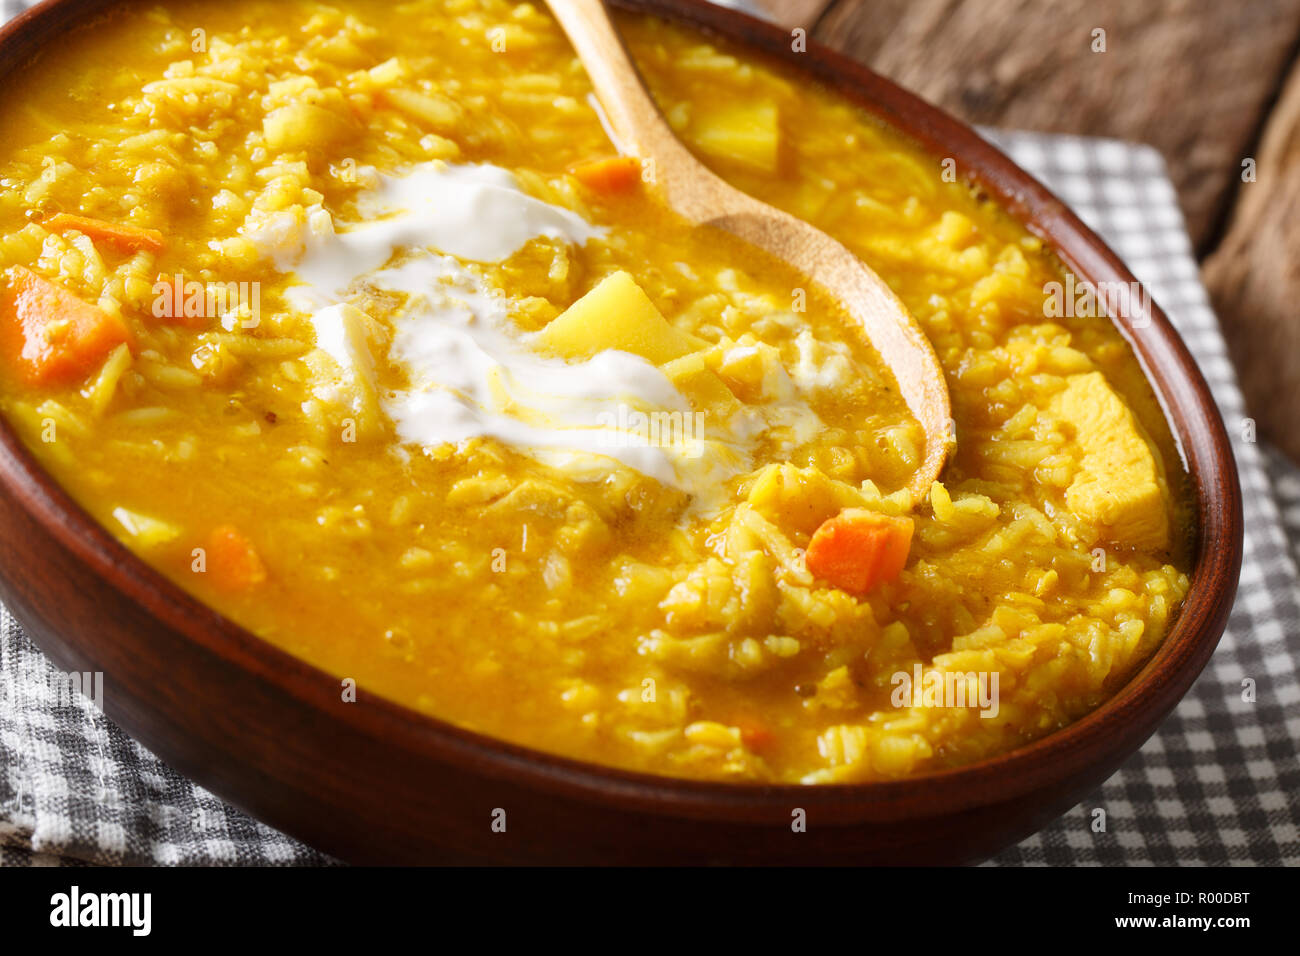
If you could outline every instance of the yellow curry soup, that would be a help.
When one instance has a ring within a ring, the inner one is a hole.
[[[852,103],[745,53],[649,18],[619,24],[674,129],[720,175],[843,240],[889,283],[927,331],[948,376],[956,442],[942,481],[917,502],[905,491],[922,438],[879,358],[810,281],[722,235],[688,228],[660,207],[641,166],[617,159],[571,49],[540,6],[486,0],[177,2],[131,6],[50,50],[6,90],[0,110],[0,266],[0,407],[35,455],[90,513],[148,563],[263,638],[357,686],[466,728],[571,757],[667,775],[753,782],[857,782],[911,775],[1000,754],[1076,720],[1114,693],[1161,641],[1188,588],[1189,520],[1185,477],[1166,423],[1127,343],[1107,318],[1058,314],[1044,304],[1064,270],[1040,241]]]

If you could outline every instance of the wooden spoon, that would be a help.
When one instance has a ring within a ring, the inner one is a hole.
[[[942,470],[951,437],[950,401],[942,368],[928,339],[893,291],[845,246],[814,227],[731,186],[697,160],[673,133],[642,81],[601,0],[547,0],[550,9],[568,35],[589,76],[621,149],[653,164],[653,179],[671,208],[690,221],[724,230],[766,251],[821,285],[860,323],[873,347],[892,371],[909,410],[922,426],[926,437],[923,459],[908,485],[918,502]]]

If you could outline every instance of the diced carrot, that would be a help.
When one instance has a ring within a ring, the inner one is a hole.
[[[0,303],[0,357],[30,385],[66,384],[84,377],[105,358],[112,349],[124,342],[130,342],[130,331],[123,320],[83,301],[68,291],[22,267],[15,267],[10,272]]]
[[[806,552],[806,566],[813,575],[844,591],[857,595],[866,594],[880,584],[897,578],[906,562],[913,532],[913,521],[909,518],[897,518],[859,509],[847,509],[823,523],[813,535]]]
[[[160,231],[123,224],[116,224],[93,218],[64,213],[59,213],[45,220],[42,225],[51,232],[77,231],[94,240],[102,240],[125,252],[135,252],[143,249],[159,253],[165,245],[164,236]]]
[[[756,720],[746,720],[740,722],[739,726],[742,742],[749,750],[757,752],[766,748],[774,741],[774,735],[768,727]]]
[[[599,193],[608,194],[623,194],[632,191],[641,180],[641,161],[635,157],[612,157],[578,164],[572,170],[574,176],[585,186]]]
[[[266,567],[252,544],[244,534],[232,525],[223,525],[212,530],[208,543],[207,567],[216,586],[227,591],[245,591],[263,583],[268,578]]]

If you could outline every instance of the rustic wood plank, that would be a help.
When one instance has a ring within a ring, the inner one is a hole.
[[[1184,0],[1145,3],[1117,0],[838,0],[817,26],[817,39],[853,56],[970,122],[1017,128],[1118,137],[1152,143],[1164,153],[1181,199],[1193,239],[1202,248],[1211,241],[1236,184],[1239,160],[1255,138],[1267,106],[1285,74],[1300,28],[1300,0],[1252,0],[1248,3]],[[1092,52],[1093,29],[1105,29],[1106,52]]]
[[[1300,67],[1293,67],[1276,108],[1272,111],[1257,152],[1255,182],[1242,182],[1225,239],[1205,262],[1203,276],[1215,306],[1227,330],[1230,351],[1236,365],[1251,414],[1257,419],[1259,436],[1273,442],[1296,461],[1300,461],[1300,351],[1300,319],[1295,304],[1300,301],[1300,265],[1295,257],[1300,245],[1296,230],[1300,220]]]

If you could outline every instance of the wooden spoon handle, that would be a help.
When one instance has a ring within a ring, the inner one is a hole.
[[[568,36],[588,74],[596,94],[623,151],[643,159],[659,158],[666,167],[681,154],[690,155],[670,128],[642,80],[602,0],[550,0],[549,7]]]
[[[842,244],[809,224],[741,192],[699,162],[673,133],[641,78],[602,0],[548,0],[548,5],[569,38],[587,72],[621,150],[653,164],[647,178],[655,183],[669,206],[690,221],[726,231],[775,256],[816,281],[843,305],[895,376],[901,395],[925,433],[925,448],[909,486],[916,498],[924,496],[942,469],[950,441],[950,405],[943,370],[926,335],[888,285]]]
[[[650,166],[643,171],[645,180],[652,183],[673,210],[696,224],[713,224],[730,231],[720,220],[729,215],[771,208],[732,186],[698,160],[672,130],[640,75],[603,0],[548,0],[548,6],[569,38],[586,71],[621,153],[637,157]]]

